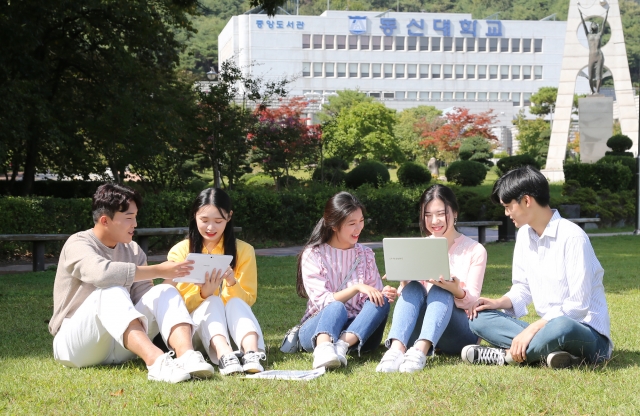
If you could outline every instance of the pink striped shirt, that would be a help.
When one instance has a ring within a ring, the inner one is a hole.
[[[369,248],[357,243],[354,248],[344,250],[331,247],[327,244],[322,244],[318,246],[306,248],[302,254],[301,269],[304,286],[308,296],[307,309],[302,322],[335,300],[334,293],[357,284],[364,283],[379,290],[383,288],[382,281],[375,260],[373,251]],[[353,318],[360,312],[368,296],[359,293],[345,303],[349,318]],[[346,276],[352,267],[357,257],[361,258],[360,262],[346,283],[340,288]]]

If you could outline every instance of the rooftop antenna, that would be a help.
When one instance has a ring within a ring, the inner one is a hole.
[[[541,21],[555,21],[557,20],[556,17],[557,14],[555,13],[552,14],[540,20]]]
[[[387,16],[389,12],[393,12],[393,10],[391,9],[389,9],[384,12],[380,14],[375,16],[375,18],[381,17],[385,17]]]

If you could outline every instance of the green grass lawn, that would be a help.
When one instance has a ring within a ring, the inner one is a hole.
[[[613,359],[605,365],[557,371],[540,366],[514,367],[467,366],[457,357],[439,356],[429,361],[425,370],[413,375],[375,373],[375,367],[384,352],[384,347],[359,358],[352,356],[347,367],[308,382],[254,380],[216,375],[213,380],[195,381],[172,385],[147,381],[145,364],[138,359],[123,365],[82,369],[68,369],[54,363],[51,352],[52,338],[47,331],[47,321],[51,315],[54,272],[45,272],[0,276],[0,414],[102,414],[106,413],[175,414],[492,414],[596,415],[605,414],[627,415],[640,413],[640,320],[635,313],[640,302],[640,283],[638,279],[640,238],[630,236],[593,238],[594,248],[605,270],[605,283],[612,321],[612,333],[616,347]],[[306,303],[296,296],[294,282],[295,258],[259,258],[259,297],[254,309],[264,331],[268,348],[267,369],[310,369],[312,356],[306,353],[288,355],[280,353],[278,347],[284,332],[299,321]],[[489,259],[483,294],[498,297],[509,288],[513,243],[487,244]],[[382,255],[378,252],[377,261],[383,273]]]

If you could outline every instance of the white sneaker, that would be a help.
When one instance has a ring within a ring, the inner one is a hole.
[[[476,345],[468,345],[463,348],[461,355],[462,361],[471,364],[506,365],[506,350],[499,348],[487,347]]]
[[[231,352],[224,355],[219,359],[219,370],[222,375],[227,375],[233,373],[243,373],[243,368],[235,353]]]
[[[260,364],[260,360],[266,360],[266,356],[264,352],[259,352],[249,351],[242,356],[243,371],[246,373],[258,373],[264,371],[264,367]]]
[[[180,357],[174,360],[174,361],[186,371],[190,373],[193,378],[211,378],[214,374],[214,368],[211,364],[207,363],[200,352],[192,350],[189,350]]]
[[[403,373],[412,373],[420,371],[424,369],[426,362],[426,355],[421,351],[414,347],[410,347],[404,355],[404,359],[402,363],[399,368],[399,371]]]
[[[162,381],[172,383],[176,383],[188,380],[192,377],[188,372],[178,365],[172,357],[175,353],[169,352],[158,357],[151,366],[147,366],[148,370],[148,380],[157,381]]]
[[[347,366],[347,358],[346,356],[349,348],[349,344],[346,342],[342,340],[338,340],[334,345],[336,354],[338,357],[340,361],[342,366]]]
[[[313,368],[316,369],[322,367],[329,369],[337,368],[341,366],[341,361],[336,352],[334,344],[330,342],[325,342],[321,344],[316,346],[313,353],[314,359],[313,364]]]
[[[389,373],[398,372],[400,367],[404,360],[404,353],[397,349],[393,348],[388,350],[383,356],[380,362],[376,368],[376,371],[379,372]]]
[[[576,357],[565,351],[556,351],[549,354],[546,359],[547,365],[551,368],[555,369],[568,368],[579,365],[582,360],[580,357]]]

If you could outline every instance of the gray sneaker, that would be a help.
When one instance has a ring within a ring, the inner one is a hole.
[[[505,360],[506,352],[504,349],[498,348],[486,347],[478,345],[467,345],[462,349],[461,356],[463,362],[470,364],[504,365],[506,364]]]
[[[264,371],[264,367],[260,364],[260,360],[266,360],[266,354],[263,352],[259,352],[249,351],[242,356],[243,371],[246,373],[258,373]]]
[[[243,368],[240,362],[235,353],[231,352],[224,355],[219,359],[219,370],[222,375],[227,375],[233,373],[243,373]]]
[[[582,361],[581,357],[576,357],[565,351],[557,351],[551,353],[547,356],[546,360],[548,367],[555,369],[568,368],[579,365]]]

